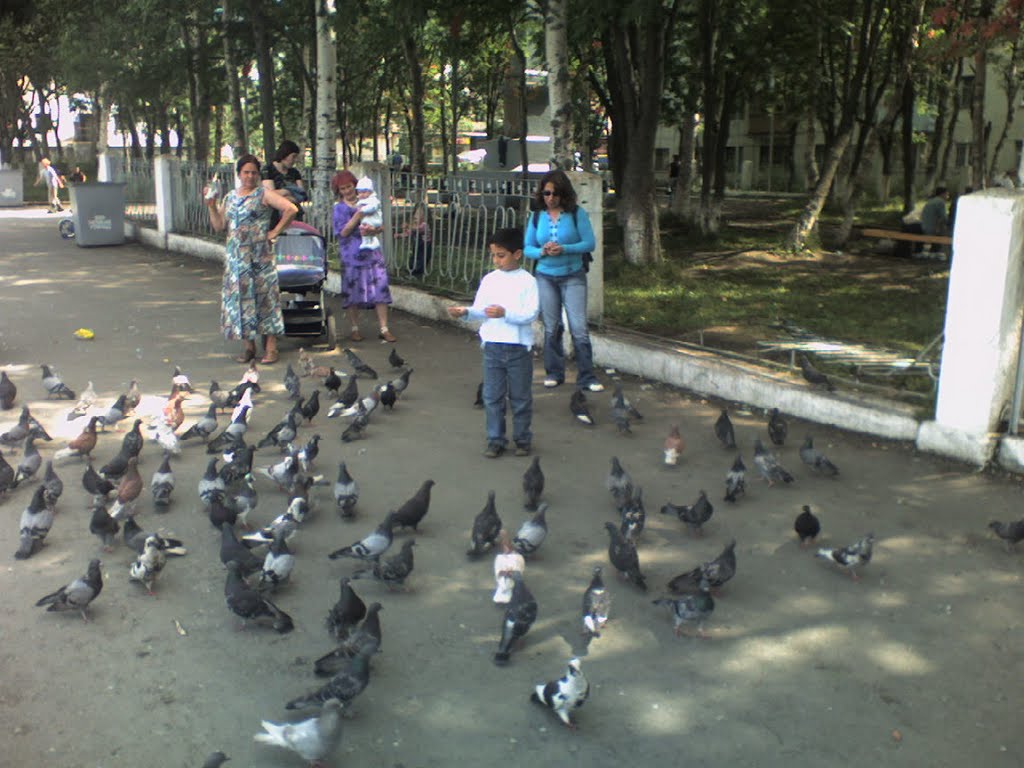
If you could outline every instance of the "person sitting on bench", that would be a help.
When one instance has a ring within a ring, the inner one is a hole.
[[[948,225],[947,207],[949,199],[949,194],[946,187],[941,186],[936,188],[932,197],[927,200],[920,212],[920,221],[904,221],[902,228],[903,232],[918,234],[943,236],[947,235]],[[897,244],[897,255],[908,257],[912,254],[909,242],[902,241]],[[923,243],[915,243],[913,249],[914,254],[923,250]]]

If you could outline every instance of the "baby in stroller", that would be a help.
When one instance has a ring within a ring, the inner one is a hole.
[[[356,207],[363,213],[360,224],[376,228],[383,227],[383,217],[379,198],[375,195],[373,181],[367,177],[363,177],[357,182],[356,189],[359,199]],[[360,249],[360,260],[371,257],[371,252],[380,248],[380,239],[375,235],[362,235]],[[364,255],[362,251],[368,251]]]

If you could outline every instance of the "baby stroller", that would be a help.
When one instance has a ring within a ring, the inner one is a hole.
[[[336,347],[336,330],[335,319],[330,309],[326,306],[323,288],[327,275],[327,258],[325,241],[316,228],[301,222],[292,222],[277,239],[274,249],[279,286],[282,293],[282,309],[286,336],[301,337],[313,339],[325,336],[328,351]]]

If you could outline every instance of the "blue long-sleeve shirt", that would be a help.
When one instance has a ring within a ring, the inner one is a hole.
[[[535,272],[556,277],[574,273],[582,269],[582,254],[592,253],[596,246],[596,241],[589,217],[583,207],[577,207],[575,213],[562,211],[558,218],[556,226],[552,228],[550,215],[545,211],[530,213],[525,233],[524,257],[538,261]],[[552,241],[559,243],[564,250],[560,255],[554,256],[541,254],[543,245]]]

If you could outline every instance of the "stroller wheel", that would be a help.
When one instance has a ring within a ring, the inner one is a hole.
[[[73,220],[69,218],[64,218],[59,225],[59,233],[63,239],[73,239],[75,236],[75,229]]]
[[[336,348],[337,342],[336,321],[332,312],[328,309],[326,320],[326,335],[327,351],[332,351]]]

